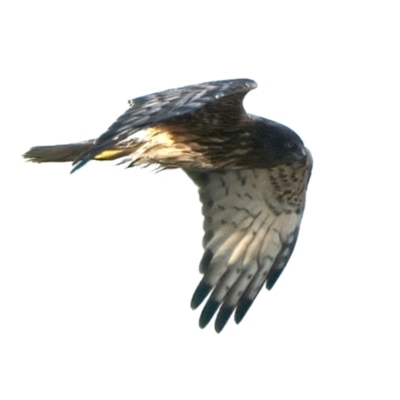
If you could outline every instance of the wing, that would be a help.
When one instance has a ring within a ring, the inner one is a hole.
[[[162,154],[157,154],[157,148],[169,145],[170,152],[169,156],[173,161],[182,151],[183,144],[175,143],[175,132],[179,137],[179,133],[205,136],[210,133],[210,124],[217,133],[238,126],[240,121],[249,119],[243,108],[242,102],[245,95],[257,86],[254,81],[246,79],[209,82],[161,92],[137,98],[130,102],[131,107],[102,135],[95,142],[91,148],[80,155],[74,162],[74,171],[107,149],[122,148],[131,146],[136,153],[131,164],[156,162],[161,164],[168,165]],[[141,142],[146,144],[145,148],[140,152],[135,144],[140,145]],[[149,153],[149,148],[153,150],[152,154],[145,154],[146,161],[140,159],[140,154]],[[146,129],[145,140],[140,139]],[[135,136],[138,131],[142,133]]]
[[[222,173],[217,172],[203,173],[186,171],[199,187],[200,198],[203,205],[204,225],[205,233],[203,243],[205,251],[200,264],[200,271],[204,275],[193,296],[191,304],[192,308],[197,308],[212,291],[203,309],[200,318],[200,327],[205,327],[219,308],[215,324],[216,332],[221,331],[235,309],[235,320],[238,324],[243,318],[265,282],[268,289],[271,289],[287,264],[296,243],[305,203],[305,193],[311,170],[311,159],[309,155],[306,165],[301,163],[270,169],[239,170]]]
[[[102,135],[98,139],[66,145],[44,146],[33,147],[23,156],[33,162],[57,162],[72,161],[75,166],[72,172],[83,166],[90,160],[111,160],[124,157],[123,162],[129,162],[128,166],[157,164],[163,168],[186,168],[209,169],[221,168],[230,163],[235,163],[236,158],[229,157],[237,147],[238,141],[250,141],[243,133],[253,122],[244,110],[242,102],[246,94],[257,86],[254,81],[244,79],[211,82],[169,90],[137,98],[130,102],[131,107]],[[232,134],[240,131],[243,137]]]

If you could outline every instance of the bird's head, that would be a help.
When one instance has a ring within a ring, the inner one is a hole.
[[[254,132],[254,150],[258,160],[266,167],[274,167],[283,164],[290,164],[294,162],[306,162],[307,156],[307,151],[300,137],[291,129],[279,123],[266,119],[258,117],[254,117],[253,122]]]

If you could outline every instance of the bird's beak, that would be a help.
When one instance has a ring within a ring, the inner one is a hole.
[[[304,148],[298,149],[294,154],[295,159],[296,157],[296,161],[300,161],[301,162],[306,163],[307,157],[308,152],[306,148],[302,147]]]

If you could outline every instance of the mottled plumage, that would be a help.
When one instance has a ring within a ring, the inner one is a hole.
[[[287,264],[295,245],[305,204],[305,195],[312,168],[312,157],[297,134],[285,126],[269,120],[247,114],[243,108],[243,97],[257,85],[252,80],[234,80],[210,82],[166,91],[138,98],[130,102],[131,107],[98,139],[74,144],[34,147],[23,156],[33,162],[72,161],[75,171],[91,160],[109,160],[120,159],[129,166],[154,164],[162,168],[182,168],[199,188],[204,218],[204,254],[200,264],[200,271],[204,275],[193,296],[191,306],[195,309],[208,297],[200,317],[200,326],[205,327],[216,313],[215,330],[220,332],[234,311],[237,324],[242,320],[264,283],[271,289]]]

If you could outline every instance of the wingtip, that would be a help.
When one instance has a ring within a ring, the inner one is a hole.
[[[80,160],[78,161],[73,163],[73,167],[70,172],[70,174],[72,174],[83,167],[83,166],[87,164],[89,160]]]
[[[200,314],[199,324],[200,328],[202,328],[206,327],[218,309],[220,305],[220,302],[213,300],[208,300],[208,301],[202,311],[201,316]]]
[[[234,310],[234,307],[230,306],[225,306],[227,307],[222,306],[219,312],[215,321],[215,332],[220,333],[224,328],[231,316]]]
[[[258,84],[253,80],[249,79],[248,82],[249,80],[249,86],[253,89],[254,89],[258,87]]]
[[[253,300],[247,299],[246,300],[242,300],[237,307],[235,313],[234,319],[236,323],[237,324],[238,324],[242,321],[244,317],[247,313],[249,309],[253,303]]]
[[[212,290],[212,286],[207,283],[203,281],[201,281],[197,287],[192,297],[191,304],[191,309],[195,309],[201,304],[211,291]]]

